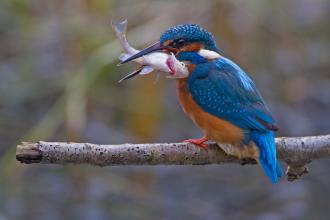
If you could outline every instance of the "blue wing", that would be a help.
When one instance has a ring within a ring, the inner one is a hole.
[[[278,130],[271,115],[264,101],[252,80],[247,76],[245,72],[234,63],[228,59],[224,58],[220,58],[211,62],[202,63],[197,65],[188,80],[188,85],[190,93],[197,104],[207,112],[230,122],[246,131],[250,131],[255,130],[261,132],[266,132],[270,130]]]
[[[233,62],[225,58],[221,58],[216,60],[208,62],[202,62],[198,63],[188,79],[188,87],[192,97],[200,107],[209,113],[230,122],[244,130],[246,132],[245,141],[254,140],[260,151],[259,160],[265,172],[274,184],[282,174],[280,166],[276,158],[276,147],[274,139],[274,134],[272,130],[277,130],[277,127],[264,101],[252,80]]]

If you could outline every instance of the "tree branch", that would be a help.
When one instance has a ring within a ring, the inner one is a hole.
[[[35,163],[42,163],[65,164],[69,163],[78,164],[82,163],[100,166],[129,165],[185,165],[189,164],[196,165],[233,163],[246,164],[256,164],[255,160],[247,158],[240,159],[233,156],[228,155],[223,151],[214,143],[210,143],[208,151],[203,150],[189,143],[169,143],[147,144],[100,145],[88,143],[74,143],[52,142],[45,142],[41,141],[36,143],[25,142],[17,146],[16,159],[21,162],[26,164]],[[276,141],[278,149],[278,159],[284,161],[288,164],[287,175],[290,182],[308,172],[306,165],[313,160],[330,157],[330,135],[322,136],[298,137],[289,138],[285,137],[277,138]]]

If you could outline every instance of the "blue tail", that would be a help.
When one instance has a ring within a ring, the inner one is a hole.
[[[273,183],[277,183],[278,182],[278,178],[282,176],[282,171],[278,161],[277,162],[276,153],[276,146],[275,142],[274,133],[270,131],[266,133],[262,133],[255,131],[254,131],[250,133],[250,137],[255,143],[259,149],[260,152],[259,161],[262,167],[269,178]]]

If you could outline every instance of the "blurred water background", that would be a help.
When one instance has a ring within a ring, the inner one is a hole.
[[[116,83],[122,76],[135,68],[135,63],[117,67],[117,57],[122,51],[110,27],[111,19],[121,20],[127,17],[129,26],[128,39],[132,44],[140,49],[157,39],[163,30],[173,25],[181,23],[198,23],[213,32],[224,55],[234,60],[251,75],[267,101],[281,129],[277,136],[296,136],[330,134],[330,87],[329,38],[330,2],[326,0],[293,0],[265,1],[259,0],[154,1],[148,0],[134,1],[86,0],[64,1],[55,0],[41,1],[1,0],[0,8],[0,219],[55,219],[206,219],[246,219],[269,220],[294,219],[329,219],[330,183],[330,160],[314,161],[310,166],[311,173],[295,183],[289,183],[283,179],[278,186],[271,185],[259,167],[231,165],[211,166],[106,167],[39,165],[22,165],[14,160],[15,146],[22,140],[70,141],[117,144],[121,143],[170,142],[200,136],[200,132],[179,108],[174,81],[163,78],[156,84],[154,75],[139,78],[120,84]]]

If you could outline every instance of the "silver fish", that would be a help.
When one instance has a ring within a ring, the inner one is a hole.
[[[169,73],[171,78],[186,78],[189,74],[188,70],[185,64],[176,59],[173,53],[169,54],[164,52],[153,52],[141,57],[134,60],[133,61],[138,63],[142,66],[138,69],[118,81],[120,82],[133,77],[137,75],[145,75],[150,73],[155,70],[163,72]],[[127,24],[127,20],[117,23],[112,20],[112,27],[121,45],[125,52],[119,56],[119,60],[123,61],[141,51],[132,47],[128,42],[126,36]]]

